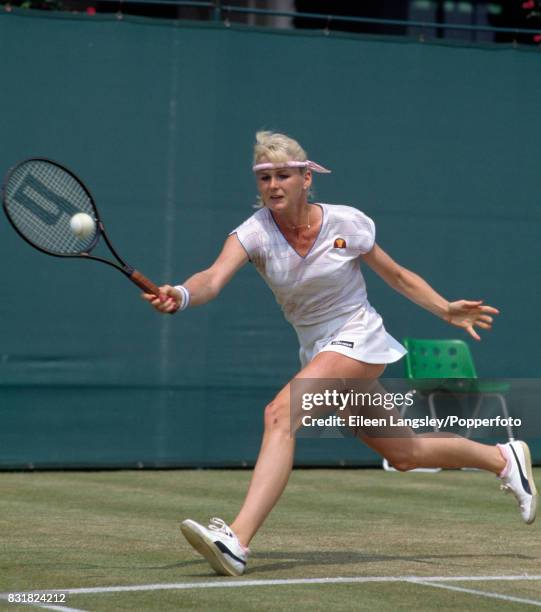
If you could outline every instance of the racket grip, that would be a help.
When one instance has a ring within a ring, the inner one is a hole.
[[[151,281],[138,271],[134,270],[129,276],[132,281],[133,282],[146,293],[155,295],[159,296],[160,292],[158,287]]]

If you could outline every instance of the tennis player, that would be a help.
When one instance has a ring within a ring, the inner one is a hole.
[[[479,300],[447,301],[419,276],[396,263],[375,241],[375,223],[359,210],[350,206],[309,203],[309,193],[314,173],[329,173],[327,169],[308,159],[306,153],[296,141],[282,134],[264,131],[256,134],[253,166],[262,207],[231,233],[216,261],[207,269],[192,276],[181,285],[160,287],[161,296],[142,294],[160,313],[171,313],[204,304],[215,298],[241,267],[250,261],[272,290],[286,318],[294,327],[299,339],[301,368],[295,379],[378,379],[388,364],[399,360],[407,351],[387,333],[380,316],[369,303],[360,264],[366,264],[394,289],[449,324],[462,328],[476,340],[480,339],[476,328],[489,330],[498,311]],[[191,519],[181,523],[182,532],[193,547],[206,558],[218,574],[239,576],[245,572],[250,542],[282,494],[292,469],[295,443],[293,430],[301,422],[290,414],[290,387],[288,383],[264,410],[264,433],[260,451],[246,497],[239,513],[230,526],[214,517],[207,528]],[[501,479],[503,487],[515,495],[524,522],[531,523],[535,520],[537,493],[533,480],[530,454],[526,443],[518,441],[494,446],[481,444],[462,437],[435,437],[414,434],[410,429],[406,437],[362,437],[363,441],[385,458],[398,470],[405,471],[417,468],[479,468],[495,474]]]

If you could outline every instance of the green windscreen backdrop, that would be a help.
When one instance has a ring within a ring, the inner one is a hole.
[[[502,310],[494,329],[479,344],[469,340],[480,376],[540,377],[539,277],[541,214],[539,180],[541,53],[537,50],[435,45],[406,40],[258,30],[180,22],[89,17],[60,17],[15,12],[0,15],[0,168],[3,172],[22,159],[41,155],[61,162],[79,174],[92,191],[114,245],[127,261],[158,283],[178,283],[212,263],[228,233],[253,212],[256,190],[250,167],[255,130],[263,128],[284,131],[301,141],[311,158],[332,169],[332,174],[315,177],[316,200],[357,206],[376,221],[378,243],[398,262],[420,274],[448,299],[482,299]],[[0,218],[0,467],[252,465],[257,454],[264,406],[298,369],[296,335],[283,319],[274,298],[250,264],[241,270],[213,303],[173,316],[160,316],[139,299],[137,288],[112,269],[89,261],[54,259],[32,249]],[[367,270],[368,296],[394,337],[467,337],[397,294]],[[375,454],[351,440],[300,440],[297,465],[370,465],[380,461]],[[390,366],[385,375],[400,377],[403,365]],[[534,452],[541,461],[540,438]]]

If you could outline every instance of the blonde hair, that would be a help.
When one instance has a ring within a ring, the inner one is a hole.
[[[258,131],[256,134],[256,142],[254,148],[254,164],[259,163],[264,157],[268,162],[277,163],[288,161],[307,161],[307,154],[297,141],[283,134],[269,131]]]
[[[259,163],[263,160],[273,163],[279,163],[289,161],[306,161],[308,158],[306,152],[297,141],[284,134],[276,132],[262,130],[256,133],[256,141],[254,148],[253,165]],[[254,208],[260,208],[264,207],[261,197],[257,196]],[[308,197],[312,198],[314,194],[312,187],[307,194]],[[303,175],[306,172],[306,168],[298,168]]]

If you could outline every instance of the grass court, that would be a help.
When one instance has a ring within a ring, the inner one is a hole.
[[[58,589],[67,593],[65,602],[44,604],[58,610],[334,610],[523,610],[541,607],[541,553],[538,523],[523,525],[513,498],[499,492],[497,479],[482,472],[390,473],[372,469],[294,470],[286,493],[254,541],[247,573],[241,578],[218,577],[186,543],[179,530],[179,522],[186,517],[205,523],[212,515],[231,521],[243,498],[251,473],[247,471],[207,470],[0,473],[0,519],[3,552],[0,563],[0,610],[30,610],[38,607],[7,602],[8,593]],[[537,482],[541,480],[541,468],[536,468]]]

